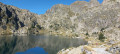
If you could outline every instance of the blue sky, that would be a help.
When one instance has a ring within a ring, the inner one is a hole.
[[[56,4],[60,4],[69,5],[74,2],[78,0],[1,0],[0,1],[1,2],[5,4],[12,5],[22,9],[26,9],[34,13],[41,14],[43,14],[54,5]],[[97,0],[101,3],[102,3],[103,0]],[[84,0],[88,2],[90,1],[88,0]],[[82,0],[79,0],[80,1]]]

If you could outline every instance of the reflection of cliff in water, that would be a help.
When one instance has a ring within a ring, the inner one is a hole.
[[[48,51],[48,54],[55,54],[60,50],[64,48],[73,47],[71,46],[76,47],[82,44],[86,44],[86,42],[81,39],[77,39],[67,38],[62,37],[48,36],[3,36],[1,37],[0,38],[0,54],[13,54],[17,52],[26,51],[28,49],[36,47],[40,47],[44,48],[47,53]]]

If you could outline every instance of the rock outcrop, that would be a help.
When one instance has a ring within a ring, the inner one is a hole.
[[[0,32],[0,34],[4,34],[19,33],[28,33],[28,29],[34,28],[37,24],[38,25],[37,21],[38,15],[30,12],[28,10],[20,9],[16,7],[10,5],[6,5],[2,3],[0,3],[0,29],[2,29]]]
[[[104,0],[102,4],[99,4],[97,0],[91,0],[90,2],[82,1],[77,1],[73,3],[70,5],[65,5],[59,4],[54,6],[43,15],[40,15],[40,18],[38,20],[39,24],[53,34],[53,33],[61,35],[61,34],[65,36],[79,36],[79,35],[88,33],[91,36],[95,36],[93,35],[98,36],[95,34],[104,33],[104,35],[108,37],[108,36],[110,37],[114,36],[114,37],[119,37],[120,35],[118,34],[116,33],[119,33],[120,29],[119,31],[119,28],[120,24],[119,26],[120,20],[119,22],[120,14],[120,2],[117,1],[119,0],[112,1],[114,0],[108,0],[110,1]],[[113,36],[110,32],[111,31],[108,31],[110,28],[112,33],[116,34],[118,35]],[[112,31],[113,30],[115,29],[118,29],[113,32]]]

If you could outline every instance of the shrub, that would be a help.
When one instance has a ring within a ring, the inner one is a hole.
[[[103,42],[104,42],[105,36],[104,38],[104,34],[100,33],[99,36],[99,40]]]
[[[43,28],[39,25],[36,25],[37,28],[41,29]]]
[[[88,36],[89,35],[87,31],[86,36]]]
[[[51,28],[54,26],[52,25],[48,26]]]

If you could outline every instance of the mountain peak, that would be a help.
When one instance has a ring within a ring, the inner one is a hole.
[[[70,5],[82,5],[87,3],[89,2],[83,1],[76,1]]]
[[[0,1],[0,5],[3,5],[2,1],[1,3]]]
[[[70,5],[76,5],[83,6],[87,6],[91,7],[98,6],[100,3],[96,0],[91,0],[90,2],[82,1],[76,1]]]
[[[99,3],[98,0],[90,0],[91,3]]]
[[[98,2],[98,0],[89,0],[93,2]]]

